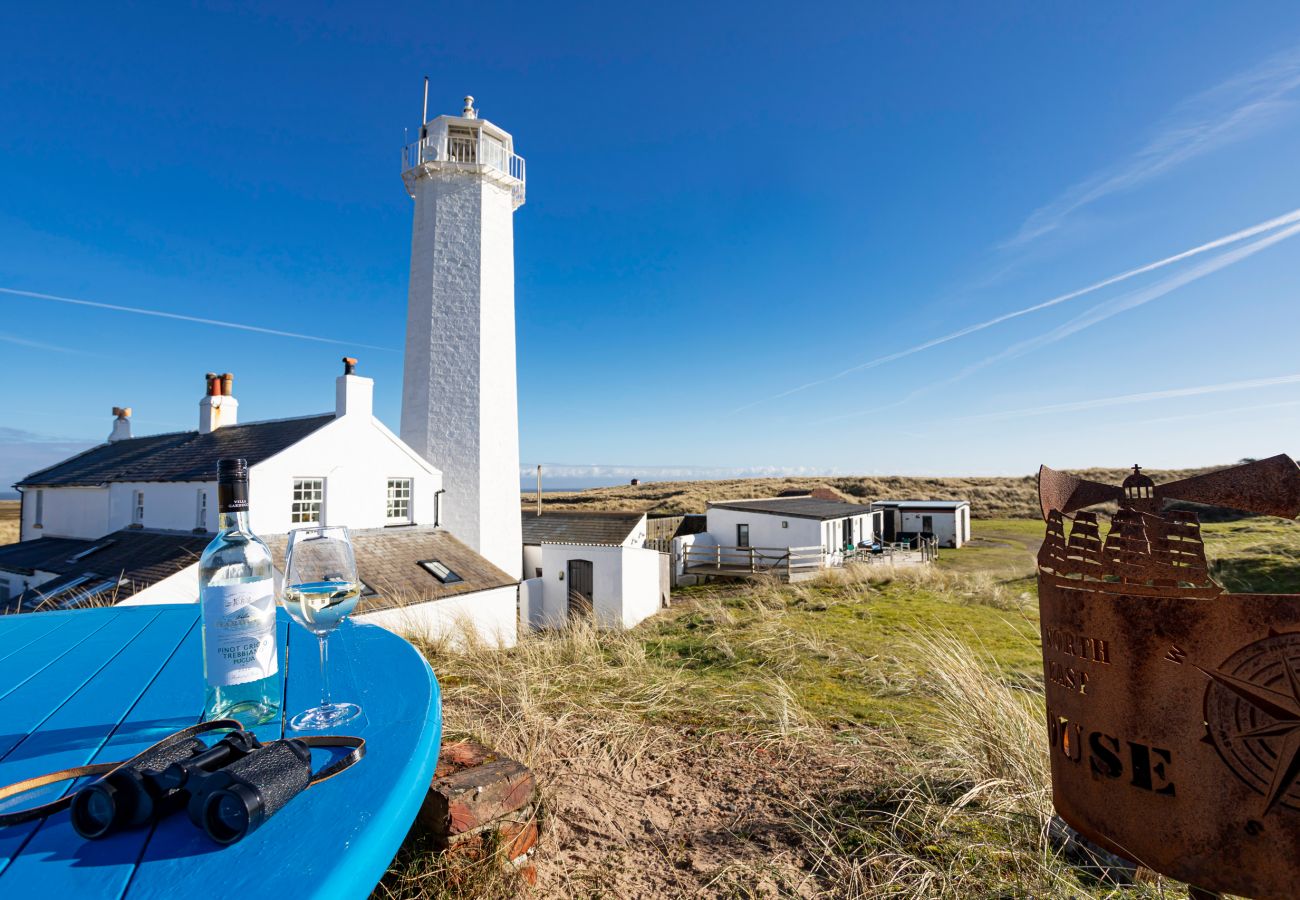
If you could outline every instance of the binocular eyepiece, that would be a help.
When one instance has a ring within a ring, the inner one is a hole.
[[[312,778],[310,748],[301,740],[285,739],[262,745],[250,732],[237,730],[208,748],[197,737],[168,746],[111,772],[75,794],[70,807],[72,826],[82,838],[100,839],[125,828],[153,822],[185,805],[190,820],[218,844],[232,844],[249,834],[310,784]]]

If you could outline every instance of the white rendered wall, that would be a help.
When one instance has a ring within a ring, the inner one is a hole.
[[[737,524],[748,524],[750,546],[756,548],[773,548],[782,550],[790,548],[821,547],[827,564],[835,564],[839,561],[844,519],[822,520],[787,517],[778,514],[748,510],[744,511],[711,506],[706,513],[706,528],[714,542],[724,547],[737,546]],[[869,541],[874,538],[871,511],[865,507],[861,515],[850,517],[854,522],[854,544]],[[733,552],[731,560],[723,559],[723,563],[740,561]]]
[[[621,624],[627,628],[631,628],[660,610],[660,552],[650,549],[626,547],[622,551],[622,571]]]
[[[443,523],[447,529],[500,568],[516,577],[520,575],[522,538],[519,511],[519,455],[515,339],[512,198],[509,188],[488,181],[477,171],[460,169],[426,172],[413,182],[414,208],[401,429],[403,440],[442,471],[446,485]]]
[[[535,577],[522,580],[519,585],[518,620],[520,629],[538,630],[543,626],[544,594],[544,587],[543,578]]]
[[[537,577],[537,570],[541,568],[543,564],[542,557],[542,550],[540,545],[524,545],[522,555],[523,569],[522,573],[525,578],[532,578]]]
[[[207,492],[209,504],[206,525],[208,532],[216,532],[217,512],[216,482],[166,482],[114,483],[109,486],[110,531],[121,529],[133,524],[133,513],[136,491],[144,491],[144,519],[142,524],[144,528],[180,531],[191,531],[197,527],[198,494],[200,490]]]
[[[158,582],[120,602],[120,606],[185,603],[196,603],[198,599],[198,581],[199,567],[196,563]]]
[[[59,487],[55,488],[29,488],[24,490],[23,515],[20,534],[20,540],[31,540],[46,536],[91,539],[99,537],[110,531],[129,523],[129,518],[120,526],[111,525],[109,494],[108,488]],[[43,527],[35,528],[36,496],[37,489],[43,491]]]
[[[958,537],[957,522],[958,516],[955,510],[913,510],[901,509],[901,531],[917,533],[923,530],[923,516],[932,516],[932,531],[938,544],[943,547],[960,547],[962,542]]]
[[[517,641],[518,593],[516,584],[502,587],[353,616],[358,623],[378,625],[405,637],[431,641],[445,640],[453,646],[462,645],[468,636],[490,646],[501,648],[513,647]]]
[[[786,517],[749,510],[743,511],[713,507],[707,510],[706,519],[707,530],[717,544],[727,547],[737,546],[737,524],[749,524],[749,546],[768,548],[823,547],[823,532],[820,520]],[[788,523],[788,527],[782,527],[782,522]]]
[[[323,524],[344,525],[353,529],[374,528],[387,526],[387,482],[389,478],[408,478],[412,480],[411,510],[414,524],[434,524],[437,507],[436,493],[442,486],[442,474],[409,449],[377,419],[369,415],[347,415],[330,422],[282,452],[250,467],[250,528],[260,535],[281,534],[301,525],[291,521],[293,482],[295,478],[320,478],[324,479]]]
[[[636,547],[557,544],[542,544],[544,574],[540,602],[530,596],[531,620],[535,627],[562,627],[568,620],[568,564],[570,560],[589,560],[593,569],[593,612],[596,625],[605,628],[633,627],[660,609],[659,551]]]

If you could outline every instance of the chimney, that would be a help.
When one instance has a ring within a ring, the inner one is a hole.
[[[113,407],[112,412],[115,417],[111,433],[108,438],[109,443],[132,438],[130,419],[132,412],[131,408]]]
[[[200,415],[199,432],[204,435],[221,427],[237,424],[237,412],[238,404],[233,395],[233,373],[218,374],[209,372],[205,374],[206,384],[206,393],[200,404]]]
[[[355,375],[357,358],[343,357],[344,373],[336,379],[336,418],[352,415],[358,415],[368,420],[372,415],[373,401],[373,380]]]

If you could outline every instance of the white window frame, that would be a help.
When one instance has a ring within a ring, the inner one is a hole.
[[[132,504],[132,524],[143,527],[144,521],[145,506],[144,501],[144,490],[134,490]]]
[[[201,488],[197,490],[196,507],[196,530],[207,531],[208,495],[206,489]]]
[[[292,480],[290,516],[291,525],[317,525],[324,524],[325,514],[325,478],[314,476],[295,476]],[[310,508],[315,505],[316,519],[307,518]],[[317,487],[310,487],[313,483]]]
[[[387,481],[386,496],[386,521],[388,525],[407,525],[413,522],[413,478],[389,477]],[[394,516],[394,504],[403,504],[406,512]]]

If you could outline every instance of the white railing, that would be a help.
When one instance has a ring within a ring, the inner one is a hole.
[[[512,152],[502,143],[485,135],[481,130],[475,137],[458,135],[432,135],[404,146],[402,163],[404,172],[418,165],[431,162],[449,162],[484,165],[510,177],[517,182],[512,188],[516,207],[524,202],[526,175],[524,158]]]

